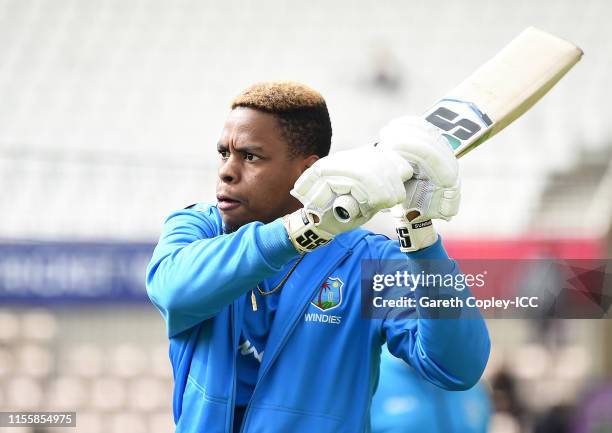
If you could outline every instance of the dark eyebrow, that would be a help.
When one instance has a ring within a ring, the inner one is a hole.
[[[235,151],[242,153],[256,153],[258,154],[263,152],[264,148],[260,146],[254,145],[244,145],[246,146],[235,147]]]
[[[264,148],[260,146],[254,145],[244,145],[246,146],[238,147],[234,147],[234,151],[241,153],[262,153],[264,152]],[[218,143],[217,144],[217,151],[219,152],[228,151],[230,147],[220,142]]]

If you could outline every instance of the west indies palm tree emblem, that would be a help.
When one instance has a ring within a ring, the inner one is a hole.
[[[344,283],[338,277],[329,277],[320,287],[315,297],[311,302],[312,305],[323,311],[332,309],[340,305],[342,301],[342,288]]]

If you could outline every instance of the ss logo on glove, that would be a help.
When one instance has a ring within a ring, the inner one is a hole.
[[[412,245],[410,238],[409,231],[407,227],[397,227],[396,230],[400,244],[401,249],[402,248],[410,248]]]
[[[323,239],[318,236],[311,230],[308,230],[296,238],[296,242],[304,249],[311,250],[319,246],[324,245],[330,241],[330,239]]]

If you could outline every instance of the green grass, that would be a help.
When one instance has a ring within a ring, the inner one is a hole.
[[[334,302],[324,301],[321,306],[320,308],[325,309],[323,310],[328,309],[338,304],[336,303],[338,302]]]

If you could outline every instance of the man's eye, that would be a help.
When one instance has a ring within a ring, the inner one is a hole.
[[[227,150],[221,150],[218,152],[221,158],[221,159],[225,160],[229,158],[229,151]]]
[[[246,153],[245,155],[245,159],[249,161],[256,161],[260,159],[261,158],[251,153]]]

